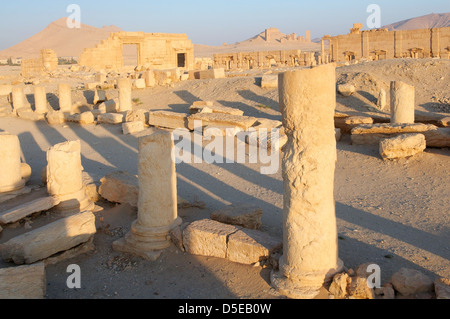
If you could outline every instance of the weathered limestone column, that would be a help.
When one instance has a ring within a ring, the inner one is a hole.
[[[60,204],[55,208],[59,211],[67,215],[79,213],[84,211],[88,211],[93,209],[95,205],[90,200],[86,194],[82,176],[81,151],[81,145],[80,141],[73,141],[55,145],[47,151],[47,187],[48,193],[60,200]]]
[[[18,136],[9,134],[10,133],[1,132],[0,135],[0,193],[4,193],[17,191],[25,187],[25,181],[22,177],[21,162],[21,151],[20,144]]]
[[[131,231],[122,239],[113,243],[113,248],[118,251],[137,255],[148,260],[156,260],[161,254],[163,250],[170,246],[169,233],[171,230],[181,224],[181,220],[178,216],[177,207],[177,179],[176,175],[175,164],[172,158],[172,151],[174,147],[174,142],[172,138],[172,133],[164,131],[159,131],[151,135],[139,138],[139,186],[138,209],[138,219],[133,223]]]
[[[272,285],[282,294],[291,298],[308,299],[316,297],[324,284],[343,268],[343,264],[338,257],[338,241],[335,211],[334,188],[335,165],[337,158],[334,118],[336,102],[335,76],[335,64],[328,64],[310,69],[287,72],[280,75],[280,106],[283,116],[283,122],[288,139],[283,160],[284,200],[284,215],[283,222],[284,242],[283,247],[284,253],[280,260],[280,270],[271,274]]]
[[[13,109],[16,110],[23,108],[26,106],[25,101],[25,96],[23,88],[19,86],[13,86],[12,91],[12,97]]]
[[[40,86],[36,86],[34,89],[35,108],[35,112],[38,113],[43,114],[48,112],[47,102],[46,91],[45,87]]]
[[[391,99],[390,98],[391,106],[391,124],[413,124],[415,121],[415,88],[401,81],[391,81],[390,91]]]
[[[121,78],[117,80],[117,84],[119,91],[119,112],[125,112],[131,110],[132,106],[132,99],[131,95],[132,89],[132,84],[130,79],[126,78]]]
[[[71,88],[69,84],[60,84],[58,85],[59,93],[59,101],[60,111],[71,114],[72,112],[72,105]]]

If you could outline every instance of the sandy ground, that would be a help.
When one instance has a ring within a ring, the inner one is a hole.
[[[448,207],[450,206],[449,149],[427,149],[425,153],[409,159],[384,162],[375,146],[353,146],[347,134],[338,144],[338,158],[335,181],[336,214],[339,237],[339,255],[349,269],[368,262],[378,264],[382,271],[382,283],[387,282],[394,273],[403,267],[416,269],[431,277],[450,277],[450,239]],[[173,246],[165,251],[159,261],[151,262],[114,252],[111,247],[112,242],[122,237],[130,228],[138,212],[129,206],[98,202],[104,209],[96,213],[98,233],[95,237],[95,251],[47,268],[47,298],[52,299],[106,298],[185,299],[227,299],[232,298],[267,299],[282,298],[271,288],[269,280],[270,269],[236,264],[219,259],[194,256],[179,251]],[[201,201],[206,204],[205,209],[191,208],[178,211],[185,222],[209,217],[211,212],[230,203],[245,202],[259,205],[264,210],[262,230],[274,236],[282,237],[283,184],[280,170],[276,175],[260,175],[260,164],[181,164],[177,166],[179,195],[190,202]],[[49,126],[44,122],[31,122],[16,118],[0,118],[0,129],[19,135],[24,159],[34,169],[29,185],[41,186],[40,172],[46,164],[46,150],[51,146],[67,140],[81,139],[82,145],[82,161],[85,170],[98,179],[113,171],[122,170],[137,174],[138,136],[123,136],[120,126],[102,125],[82,126],[70,123],[64,126]],[[402,79],[415,85],[418,91],[417,109],[420,114],[436,118],[449,116],[449,87],[450,61],[438,60],[394,60],[345,66],[337,69],[338,81],[352,81],[358,89],[358,93],[349,98],[338,97],[338,111],[354,114],[370,114],[384,118],[388,117],[388,111],[380,112],[374,108],[375,89],[388,84],[391,79]],[[280,120],[277,90],[262,90],[259,84],[262,71],[233,72],[227,79],[187,81],[164,87],[133,91],[133,98],[138,98],[141,103],[134,108],[186,112],[194,100],[213,100],[223,105],[241,109],[247,115]],[[82,288],[77,290],[67,289],[67,266],[71,264],[78,264],[82,271]],[[32,218],[31,223],[32,230],[59,217],[53,212]],[[21,224],[14,229],[6,228],[0,235],[0,243],[28,230]],[[90,103],[91,92],[73,92],[75,102]],[[8,81],[17,70],[0,68],[0,81]],[[67,79],[51,79],[47,86],[56,93],[56,83]],[[70,78],[73,87],[83,81],[76,78]],[[4,263],[0,260],[0,267],[12,266]],[[109,95],[113,97],[117,92],[113,89]]]

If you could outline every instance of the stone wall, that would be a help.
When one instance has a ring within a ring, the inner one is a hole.
[[[214,68],[223,68],[227,70],[234,69],[244,69],[265,68],[269,68],[275,65],[278,66],[310,66],[318,64],[314,52],[303,52],[300,50],[281,50],[277,51],[267,51],[245,52],[234,53],[216,54],[214,56]]]
[[[35,75],[42,75],[49,72],[55,71],[58,67],[58,59],[57,55],[54,50],[48,49],[44,49],[40,51],[40,57],[35,59],[23,59],[21,66],[21,72],[24,77]]]
[[[88,48],[83,51],[79,59],[79,65],[89,67],[96,70],[107,69],[118,69],[124,66],[123,55],[123,45],[136,45],[137,49],[137,64],[141,66],[147,66],[152,69],[170,69],[180,67],[189,70],[194,68],[194,51],[192,43],[185,34],[171,34],[155,33],[133,32],[119,32],[117,33],[112,33],[108,39],[104,40],[93,48]]]
[[[385,29],[377,29],[366,31],[361,31],[362,25],[356,23],[348,35],[340,35],[333,37],[325,35],[322,39],[322,58],[324,62],[343,62],[362,59],[375,60],[399,58],[427,58],[431,57],[450,58],[450,27],[443,28],[427,29],[392,31]],[[328,43],[328,50],[325,48]]]

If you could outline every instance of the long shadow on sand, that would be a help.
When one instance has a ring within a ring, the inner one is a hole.
[[[448,260],[450,257],[450,253],[444,249],[442,249],[442,246],[447,244],[450,238],[447,238],[431,234],[419,229],[415,228],[363,211],[341,203],[337,203],[336,208],[337,217],[350,223],[363,227],[372,231],[392,237],[418,248],[424,250]]]

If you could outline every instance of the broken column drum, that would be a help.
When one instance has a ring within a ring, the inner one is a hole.
[[[80,141],[72,141],[55,145],[47,151],[47,189],[49,194],[56,197],[60,200],[60,204],[57,206],[57,210],[69,215],[94,209],[94,203],[90,201],[86,194],[82,175],[81,152],[81,145]]]
[[[71,114],[72,112],[72,105],[71,88],[69,84],[60,84],[58,85],[59,91],[59,103],[60,111]]]
[[[415,123],[415,87],[400,81],[392,81],[390,89],[391,99],[391,124],[411,124]]]
[[[280,270],[271,274],[271,282],[280,293],[291,298],[308,299],[316,297],[324,284],[343,268],[343,263],[338,257],[338,244],[334,194],[334,180],[337,155],[334,122],[334,115],[336,103],[335,74],[335,64],[329,64],[310,69],[288,72],[280,74],[280,106],[283,116],[283,122],[288,138],[283,161],[284,197],[283,238],[283,255],[280,260]]]
[[[5,193],[17,191],[22,189],[25,185],[25,181],[22,177],[21,165],[21,153],[20,142],[18,136],[9,134],[10,133],[1,132],[0,137],[0,193]]]
[[[132,101],[131,97],[132,85],[131,80],[127,78],[122,78],[117,80],[117,85],[119,92],[119,112],[125,112],[131,110],[132,106]]]
[[[181,224],[181,220],[178,216],[177,205],[177,180],[175,167],[175,163],[172,157],[172,151],[174,148],[174,142],[172,137],[172,133],[165,131],[159,131],[151,135],[139,138],[139,185],[138,208],[138,219],[133,223],[131,231],[121,240],[114,242],[113,247],[117,251],[135,254],[148,260],[156,260],[161,255],[162,251],[170,246],[169,232],[174,228]]]
[[[16,86],[12,88],[12,101],[14,110],[18,110],[25,107],[25,99],[26,99],[23,88],[18,86]]]
[[[47,101],[46,92],[45,87],[40,86],[36,86],[34,89],[35,110],[36,114],[37,113],[43,114],[48,112]]]

